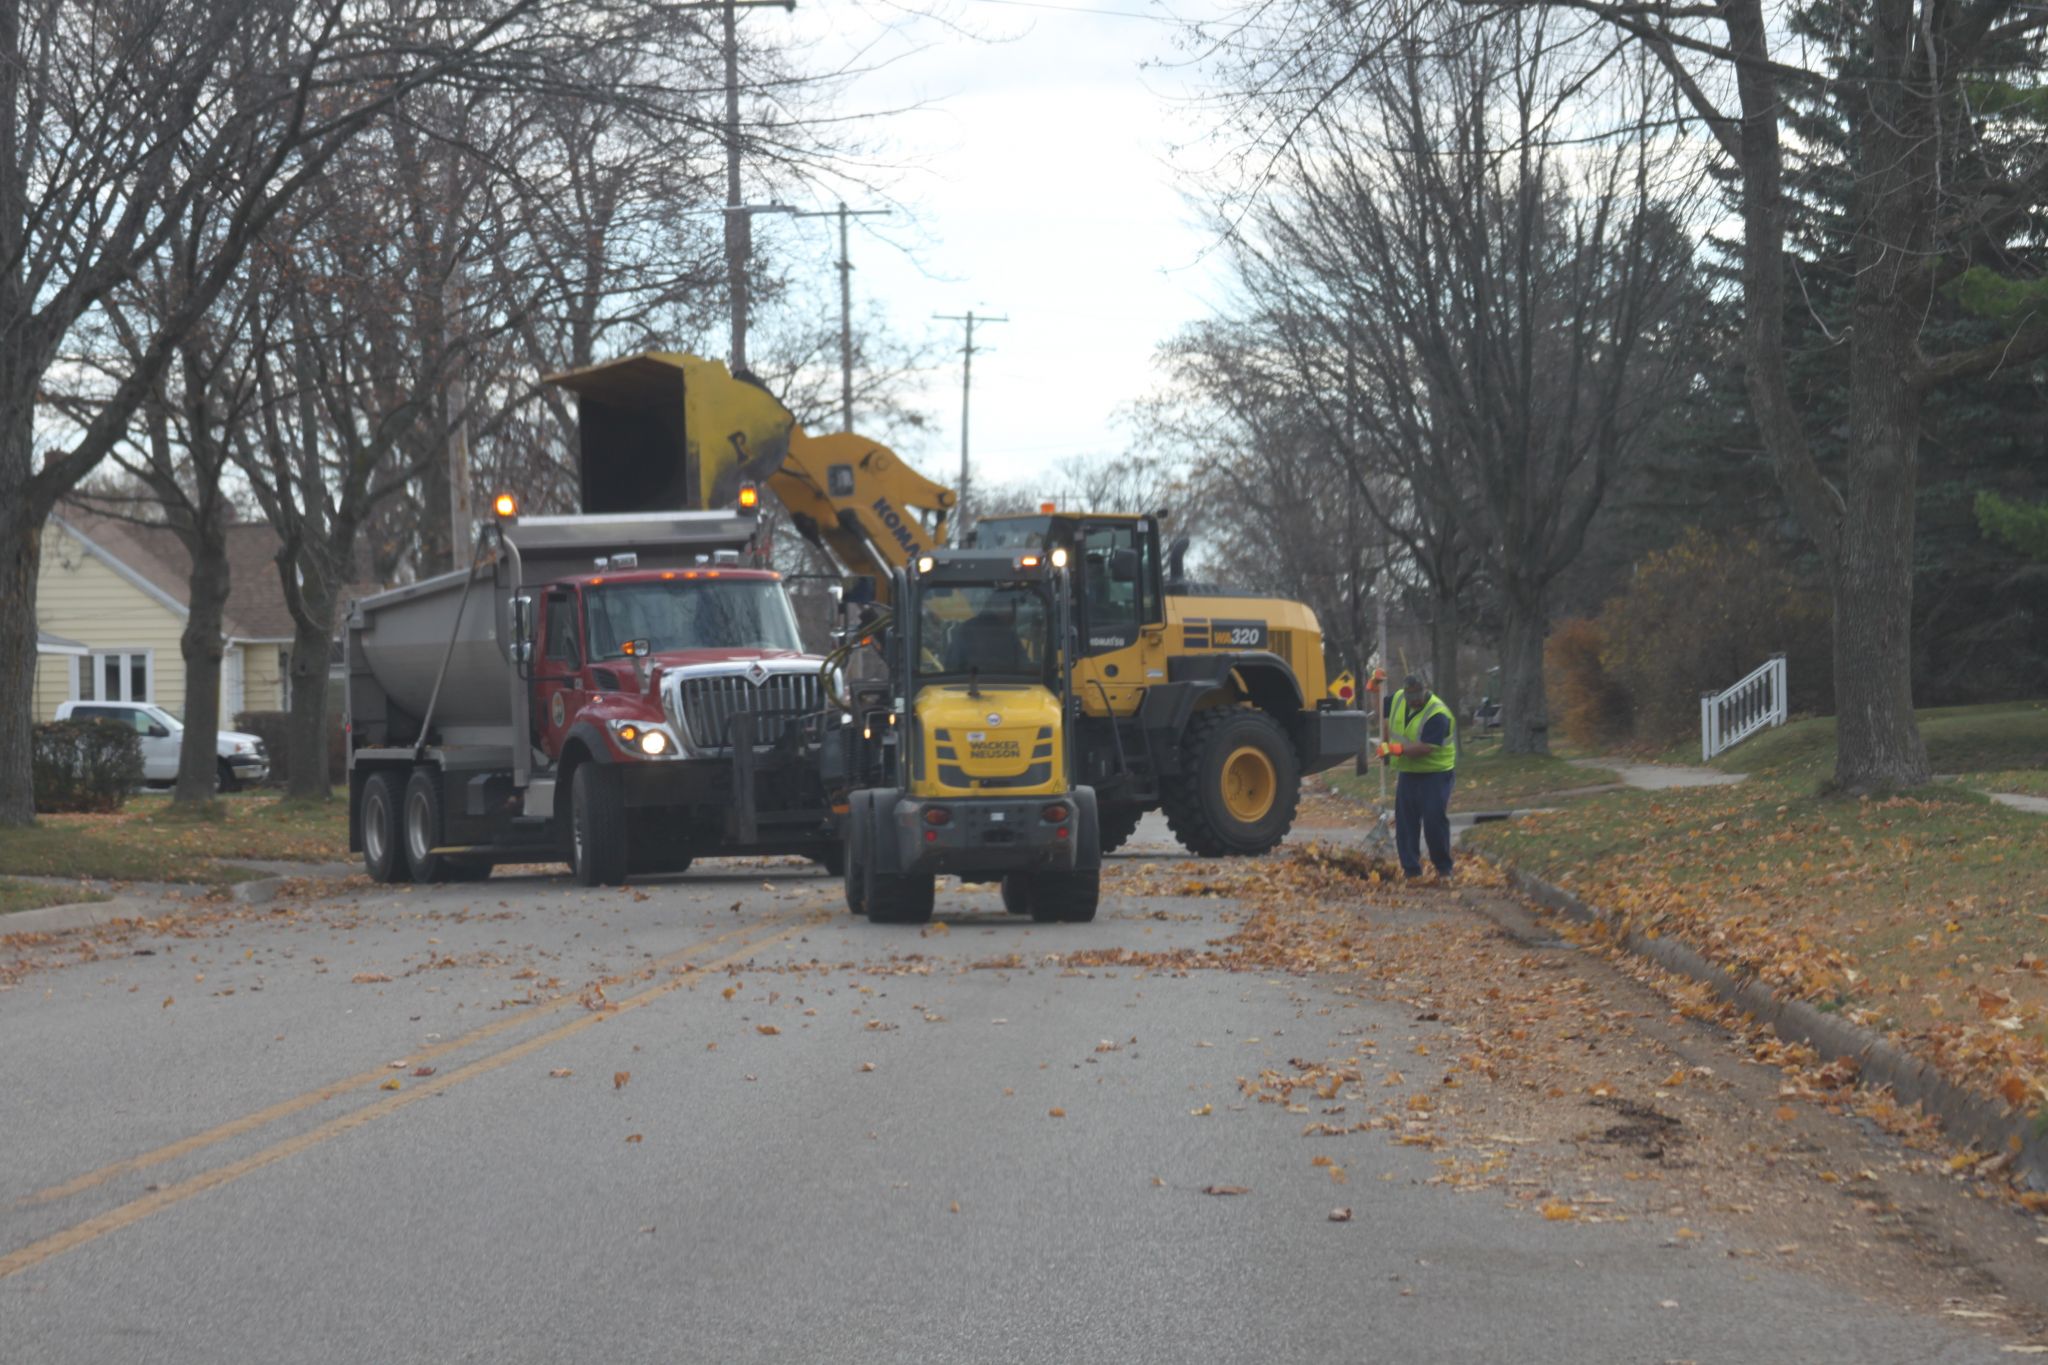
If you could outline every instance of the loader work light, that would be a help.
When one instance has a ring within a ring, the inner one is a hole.
[[[1051,552],[1051,562],[1054,568],[1065,568],[1068,562],[1068,551],[1063,547],[1056,547]]]
[[[757,485],[750,483],[740,485],[738,496],[738,504],[740,508],[749,510],[757,508],[759,503],[759,491]]]

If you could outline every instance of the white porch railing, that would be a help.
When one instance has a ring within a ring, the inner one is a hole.
[[[1781,725],[1788,719],[1785,656],[1779,653],[1724,691],[1701,694],[1702,762],[1709,761],[1765,728]]]

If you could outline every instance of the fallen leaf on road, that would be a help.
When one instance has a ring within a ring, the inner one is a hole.
[[[858,1069],[863,1073],[872,1072],[876,1069],[874,1062],[863,1062]]]
[[[1230,1185],[1212,1185],[1203,1187],[1203,1193],[1214,1196],[1233,1196],[1251,1193],[1249,1187]]]
[[[1058,1118],[1062,1118],[1066,1117],[1066,1112],[1063,1107],[1053,1107],[1048,1112],[1050,1117]]]
[[[1688,1078],[1685,1070],[1681,1067],[1673,1071],[1662,1083],[1665,1087],[1675,1087],[1684,1084]]]
[[[735,986],[728,986],[721,992],[724,999],[729,1000],[733,999],[739,988]]]
[[[1777,1107],[1775,1115],[1780,1122],[1791,1122],[1796,1116],[1796,1111],[1791,1105],[1782,1105]]]
[[[1213,1104],[1205,1103],[1203,1106],[1189,1111],[1191,1116],[1210,1116],[1213,1112]]]
[[[391,1069],[404,1069],[410,1065],[409,1059],[399,1059],[388,1064]]]
[[[1349,1207],[1340,1207],[1332,1210],[1328,1216],[1328,1221],[1335,1222],[1348,1222],[1353,1220],[1353,1210]]]
[[[573,1071],[568,1068],[556,1068],[550,1070],[549,1075],[552,1078],[566,1078],[573,1075]]]
[[[1329,1174],[1333,1183],[1343,1184],[1348,1183],[1348,1175],[1343,1167],[1334,1165],[1329,1168]]]
[[[379,1088],[388,1091],[398,1091],[401,1087],[401,1083],[398,1077],[391,1077],[382,1082]]]
[[[757,1025],[757,1033],[767,1036],[775,1036],[779,1035],[781,1031],[778,1026],[771,1024]]]
[[[952,1201],[949,1207],[949,1212],[953,1214],[957,1214],[961,1212],[961,1207],[958,1201]]]
[[[168,995],[162,1003],[162,1008],[168,1008],[172,1006],[174,1002],[174,997]]]
[[[391,976],[382,973],[362,972],[354,975],[351,979],[353,984],[366,984],[387,983],[392,980]]]
[[[436,1068],[432,1066],[422,1066],[413,1070],[411,1074],[415,1077],[427,1077],[436,1074]]]
[[[625,1143],[636,1144],[643,1142],[643,1135],[638,1133],[628,1135],[625,1139]]]
[[[1549,1221],[1568,1221],[1577,1219],[1579,1215],[1578,1210],[1570,1204],[1553,1199],[1545,1202],[1540,1207],[1543,1217]]]
[[[615,1090],[621,1089],[627,1084],[630,1079],[630,1072],[622,1070],[614,1073],[613,1081]]]

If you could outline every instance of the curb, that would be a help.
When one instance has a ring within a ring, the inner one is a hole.
[[[2048,1190],[2048,1135],[2037,1124],[1961,1087],[1890,1040],[1800,1000],[1786,1000],[1755,979],[1740,979],[1676,940],[1643,936],[1610,912],[1591,906],[1570,892],[1510,865],[1506,869],[1509,884],[1522,894],[1578,922],[1605,926],[1622,947],[1671,971],[1707,985],[1720,998],[1774,1028],[1778,1036],[1807,1044],[1826,1060],[1847,1059],[1858,1063],[1860,1080],[1889,1086],[1902,1103],[1918,1103],[1952,1135],[1989,1152],[2013,1155],[2015,1175],[2030,1189]]]
[[[275,900],[288,882],[300,879],[281,876],[230,884],[226,898],[192,899],[157,899],[118,895],[103,901],[73,903],[20,911],[0,917],[0,937],[16,934],[60,934],[107,927],[119,921],[172,919],[229,908],[265,905]],[[196,882],[190,888],[196,893],[207,889]]]

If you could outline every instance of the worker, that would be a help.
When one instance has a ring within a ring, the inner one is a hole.
[[[1453,877],[1448,809],[1455,779],[1455,720],[1449,707],[1433,694],[1420,676],[1409,674],[1401,691],[1387,696],[1382,708],[1386,723],[1378,754],[1398,774],[1395,797],[1396,850],[1404,873],[1410,880],[1422,876],[1421,845],[1425,840],[1439,885],[1450,887]],[[1375,692],[1384,690],[1384,673],[1376,672],[1371,687]]]

